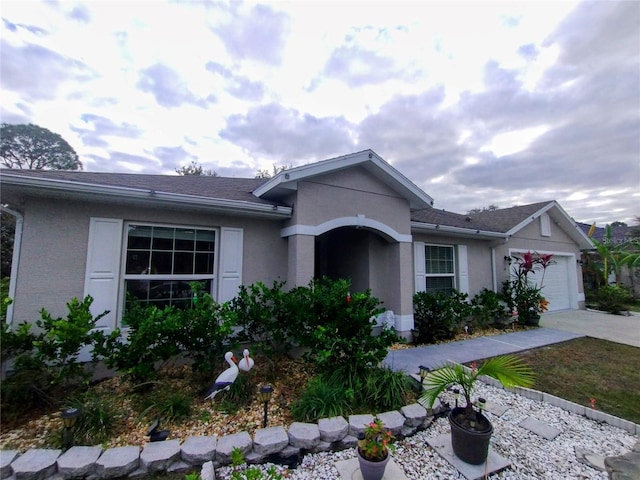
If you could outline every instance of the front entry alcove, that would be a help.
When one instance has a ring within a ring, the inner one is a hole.
[[[345,278],[351,280],[353,292],[371,290],[373,295],[384,302],[383,307],[390,309],[387,282],[391,276],[390,272],[393,267],[390,263],[390,242],[372,230],[354,227],[342,227],[327,232],[316,237],[315,244],[315,278],[326,276],[332,279]]]

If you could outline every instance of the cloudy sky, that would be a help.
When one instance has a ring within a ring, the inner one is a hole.
[[[417,2],[311,1],[260,3],[143,0],[74,2],[68,1],[2,0],[0,120],[9,123],[33,123],[61,134],[79,154],[85,170],[175,174],[175,169],[193,161],[224,176],[253,177],[257,171],[277,165],[295,166],[371,148],[435,199],[435,207],[461,213],[492,204],[503,207],[556,199],[574,219],[600,225],[617,220],[633,223],[640,211],[640,1]]]

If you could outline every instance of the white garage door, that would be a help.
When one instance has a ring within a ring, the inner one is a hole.
[[[571,308],[571,303],[569,287],[570,283],[569,276],[569,257],[554,256],[555,264],[548,266],[544,277],[543,294],[549,302],[548,311],[553,311],[566,310]],[[538,272],[535,276],[529,276],[531,281],[539,283],[542,279],[542,273]]]

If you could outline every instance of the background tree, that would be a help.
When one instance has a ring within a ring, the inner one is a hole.
[[[15,228],[15,217],[3,211],[2,210],[0,222],[0,278],[10,277],[11,268]]]
[[[499,209],[499,207],[493,204],[490,205],[485,207],[484,205],[482,208],[476,208],[472,209],[467,212],[468,215],[473,214],[479,213],[487,211],[494,211]]]
[[[275,164],[272,165],[274,171],[270,172],[266,169],[262,170],[258,170],[255,176],[255,178],[266,179],[271,178],[281,172],[286,170],[292,166],[286,167],[288,166],[278,166]]]
[[[184,165],[179,168],[175,169],[176,173],[184,176],[188,175],[199,176],[211,176],[216,177],[218,176],[217,172],[210,170],[206,170],[200,165],[197,162],[193,161],[188,165]]]
[[[3,123],[0,127],[0,157],[4,166],[13,169],[28,169],[39,170],[43,169],[56,170],[82,170],[82,164],[73,148],[58,134],[33,124],[11,124]]]

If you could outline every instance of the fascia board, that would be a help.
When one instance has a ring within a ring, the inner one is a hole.
[[[242,201],[179,194],[156,191],[152,189],[146,189],[101,185],[79,182],[73,182],[65,180],[36,178],[2,173],[0,177],[0,182],[7,185],[28,187],[57,192],[65,192],[71,194],[86,194],[121,199],[139,200],[152,203],[192,206],[201,209],[213,208],[247,212],[272,217],[290,217],[292,212],[291,207],[254,203]]]
[[[511,236],[504,233],[475,229],[469,229],[458,227],[449,226],[437,224],[418,222],[411,222],[411,230],[414,231],[428,233],[436,233],[441,234],[445,233],[455,235],[469,237],[492,239],[500,238],[501,239],[507,239]]]

